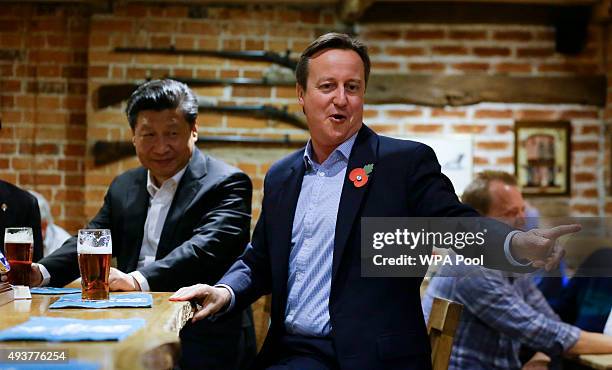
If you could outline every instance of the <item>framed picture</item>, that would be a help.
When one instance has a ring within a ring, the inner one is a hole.
[[[515,175],[524,195],[543,196],[570,195],[570,121],[548,122],[520,121],[515,123]]]

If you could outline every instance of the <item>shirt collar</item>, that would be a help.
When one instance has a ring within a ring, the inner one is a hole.
[[[173,176],[162,183],[161,187],[163,187],[167,183],[176,187],[180,181],[184,174],[188,165],[188,164]],[[159,188],[154,184],[151,172],[148,169],[147,174],[147,184],[146,188],[152,199],[157,192],[160,188]]]
[[[348,160],[358,133],[358,131],[348,139],[337,147],[332,154],[338,152],[343,158]],[[306,169],[312,168],[315,164],[320,165],[313,160],[313,154],[312,141],[313,140],[309,139],[304,152],[304,162]]]

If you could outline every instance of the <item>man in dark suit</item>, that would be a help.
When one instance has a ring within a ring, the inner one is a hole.
[[[41,229],[40,225],[41,221],[38,205],[36,198],[27,192],[10,183],[0,180],[0,251],[4,254],[4,238],[5,228],[10,227],[31,227],[33,231],[33,261],[39,261],[43,256],[43,249]]]
[[[117,260],[117,268],[111,268],[109,283],[111,290],[132,291],[174,291],[182,286],[203,282],[213,283],[219,279],[235,258],[242,253],[249,237],[252,187],[250,180],[243,172],[199,151],[195,146],[197,138],[197,98],[186,85],[172,80],[156,80],[145,83],[135,91],[128,102],[126,113],[133,132],[133,143],[142,167],[130,170],[114,179],[105,197],[103,206],[86,228],[110,228],[113,241],[113,255]],[[215,322],[210,321],[188,325],[181,332],[183,347],[182,366],[186,368],[229,369],[244,368],[255,353],[254,334],[250,309],[243,307],[244,312]],[[35,271],[38,283],[62,286],[79,276],[76,245],[77,241],[74,236],[55,252],[41,260]]]
[[[419,289],[422,278],[365,278],[361,276],[361,217],[476,216],[477,212],[459,202],[448,179],[442,175],[433,151],[423,144],[379,136],[362,123],[364,98],[370,63],[365,46],[347,35],[327,34],[318,38],[303,52],[296,70],[298,99],[306,115],[311,137],[306,147],[274,164],[265,178],[262,212],[253,235],[252,243],[216,286],[198,285],[180,289],[171,300],[196,300],[204,305],[193,320],[217,313],[228,313],[247,306],[261,295],[272,293],[271,325],[255,368],[279,369],[377,369],[431,369],[429,342],[420,304]],[[540,232],[541,248],[532,249],[526,234],[504,235],[500,244],[507,245],[508,255],[552,264],[558,256],[547,257],[555,236],[577,228],[568,227]],[[512,267],[511,263],[503,253],[498,253],[497,265]]]

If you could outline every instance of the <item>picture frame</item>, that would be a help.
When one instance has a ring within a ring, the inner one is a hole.
[[[515,174],[524,196],[564,196],[570,194],[571,186],[570,182],[571,160],[570,151],[571,135],[570,122],[566,121],[516,121],[515,126],[515,145],[514,150]]]

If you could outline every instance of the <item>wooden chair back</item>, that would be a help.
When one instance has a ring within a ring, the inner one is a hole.
[[[443,298],[435,297],[432,306],[427,326],[432,351],[431,355],[432,359],[432,366],[433,370],[447,370],[449,365],[452,349],[454,336],[459,325],[463,306],[459,303],[448,300]]]

